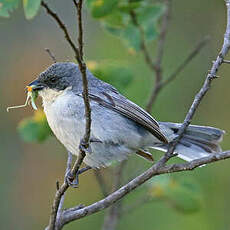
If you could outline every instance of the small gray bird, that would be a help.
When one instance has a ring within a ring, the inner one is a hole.
[[[119,93],[114,87],[96,78],[87,70],[90,103],[92,114],[92,119],[90,143],[90,150],[84,159],[85,164],[93,168],[105,167],[116,161],[121,161],[127,158],[128,155],[135,153],[153,162],[153,157],[147,150],[151,148],[167,151],[168,144],[177,137],[177,133],[181,124],[166,122],[157,122],[151,115]],[[51,129],[58,139],[66,148],[70,152],[75,155],[78,155],[78,147],[85,130],[84,103],[82,95],[83,90],[81,73],[77,65],[73,63],[65,62],[63,63],[56,63],[40,74],[38,78],[29,84],[42,97],[44,110]],[[187,129],[183,137],[180,141],[175,150],[180,158],[189,161],[221,151],[219,144],[225,131],[211,127],[190,125]]]

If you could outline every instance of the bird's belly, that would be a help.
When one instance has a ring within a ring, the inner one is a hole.
[[[126,158],[129,154],[133,153],[140,148],[144,147],[143,140],[150,135],[147,131],[139,127],[133,122],[126,118],[108,109],[92,103],[91,106],[92,113],[91,136],[92,140],[98,140],[98,142],[90,142],[91,153],[87,153],[84,162],[88,165],[94,168],[98,168],[103,166],[107,166],[115,161],[120,161]],[[73,98],[63,97],[48,105],[44,104],[44,110],[46,114],[48,123],[53,132],[59,140],[72,154],[77,155],[79,151],[78,149],[81,138],[84,136],[85,130],[84,104],[82,99],[77,97]]]
[[[77,155],[78,151],[78,148],[80,141],[84,134],[84,121],[81,121],[81,116],[77,117],[76,114],[71,113],[66,106],[62,106],[61,109],[57,106],[54,104],[48,108],[44,107],[44,110],[50,127],[57,138],[65,147],[66,149],[72,153],[72,154]]]

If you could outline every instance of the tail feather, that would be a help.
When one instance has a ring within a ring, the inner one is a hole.
[[[214,153],[222,151],[219,143],[223,140],[224,131],[216,128],[203,126],[191,125],[188,128],[180,141],[177,146],[175,152],[177,152],[179,157],[187,161],[189,161],[203,157],[207,156]],[[169,142],[175,139],[178,135],[179,128],[181,127],[181,124],[176,123],[164,122],[159,122],[161,130],[169,140]],[[169,145],[163,144],[158,145],[153,147],[163,151],[167,151]]]

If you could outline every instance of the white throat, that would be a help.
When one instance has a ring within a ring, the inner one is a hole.
[[[46,88],[40,91],[39,92],[39,96],[41,96],[43,101],[43,106],[49,105],[56,101],[57,98],[67,92],[71,87],[69,87],[64,90],[60,90],[58,91],[54,89]]]

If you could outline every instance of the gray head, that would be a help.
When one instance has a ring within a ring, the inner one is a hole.
[[[50,92],[51,94],[62,91],[68,88],[77,93],[82,92],[83,89],[82,84],[82,77],[81,73],[77,64],[69,62],[60,62],[52,65],[39,75],[37,79],[28,85],[32,87],[33,91],[38,91],[40,96],[45,97],[49,97]],[[106,90],[116,92],[118,91],[115,88],[93,76],[93,74],[87,69],[87,74],[89,91],[93,92],[94,91],[98,92],[99,91],[104,91]]]
[[[34,91],[40,91],[44,89],[52,89],[57,91],[64,90],[69,87],[73,87],[73,85],[77,85],[78,82],[81,82],[81,74],[78,67],[79,66],[74,63],[68,62],[59,62],[61,63],[56,63],[52,65],[47,69],[39,75],[39,76],[36,80],[29,84],[29,86],[32,86]]]

